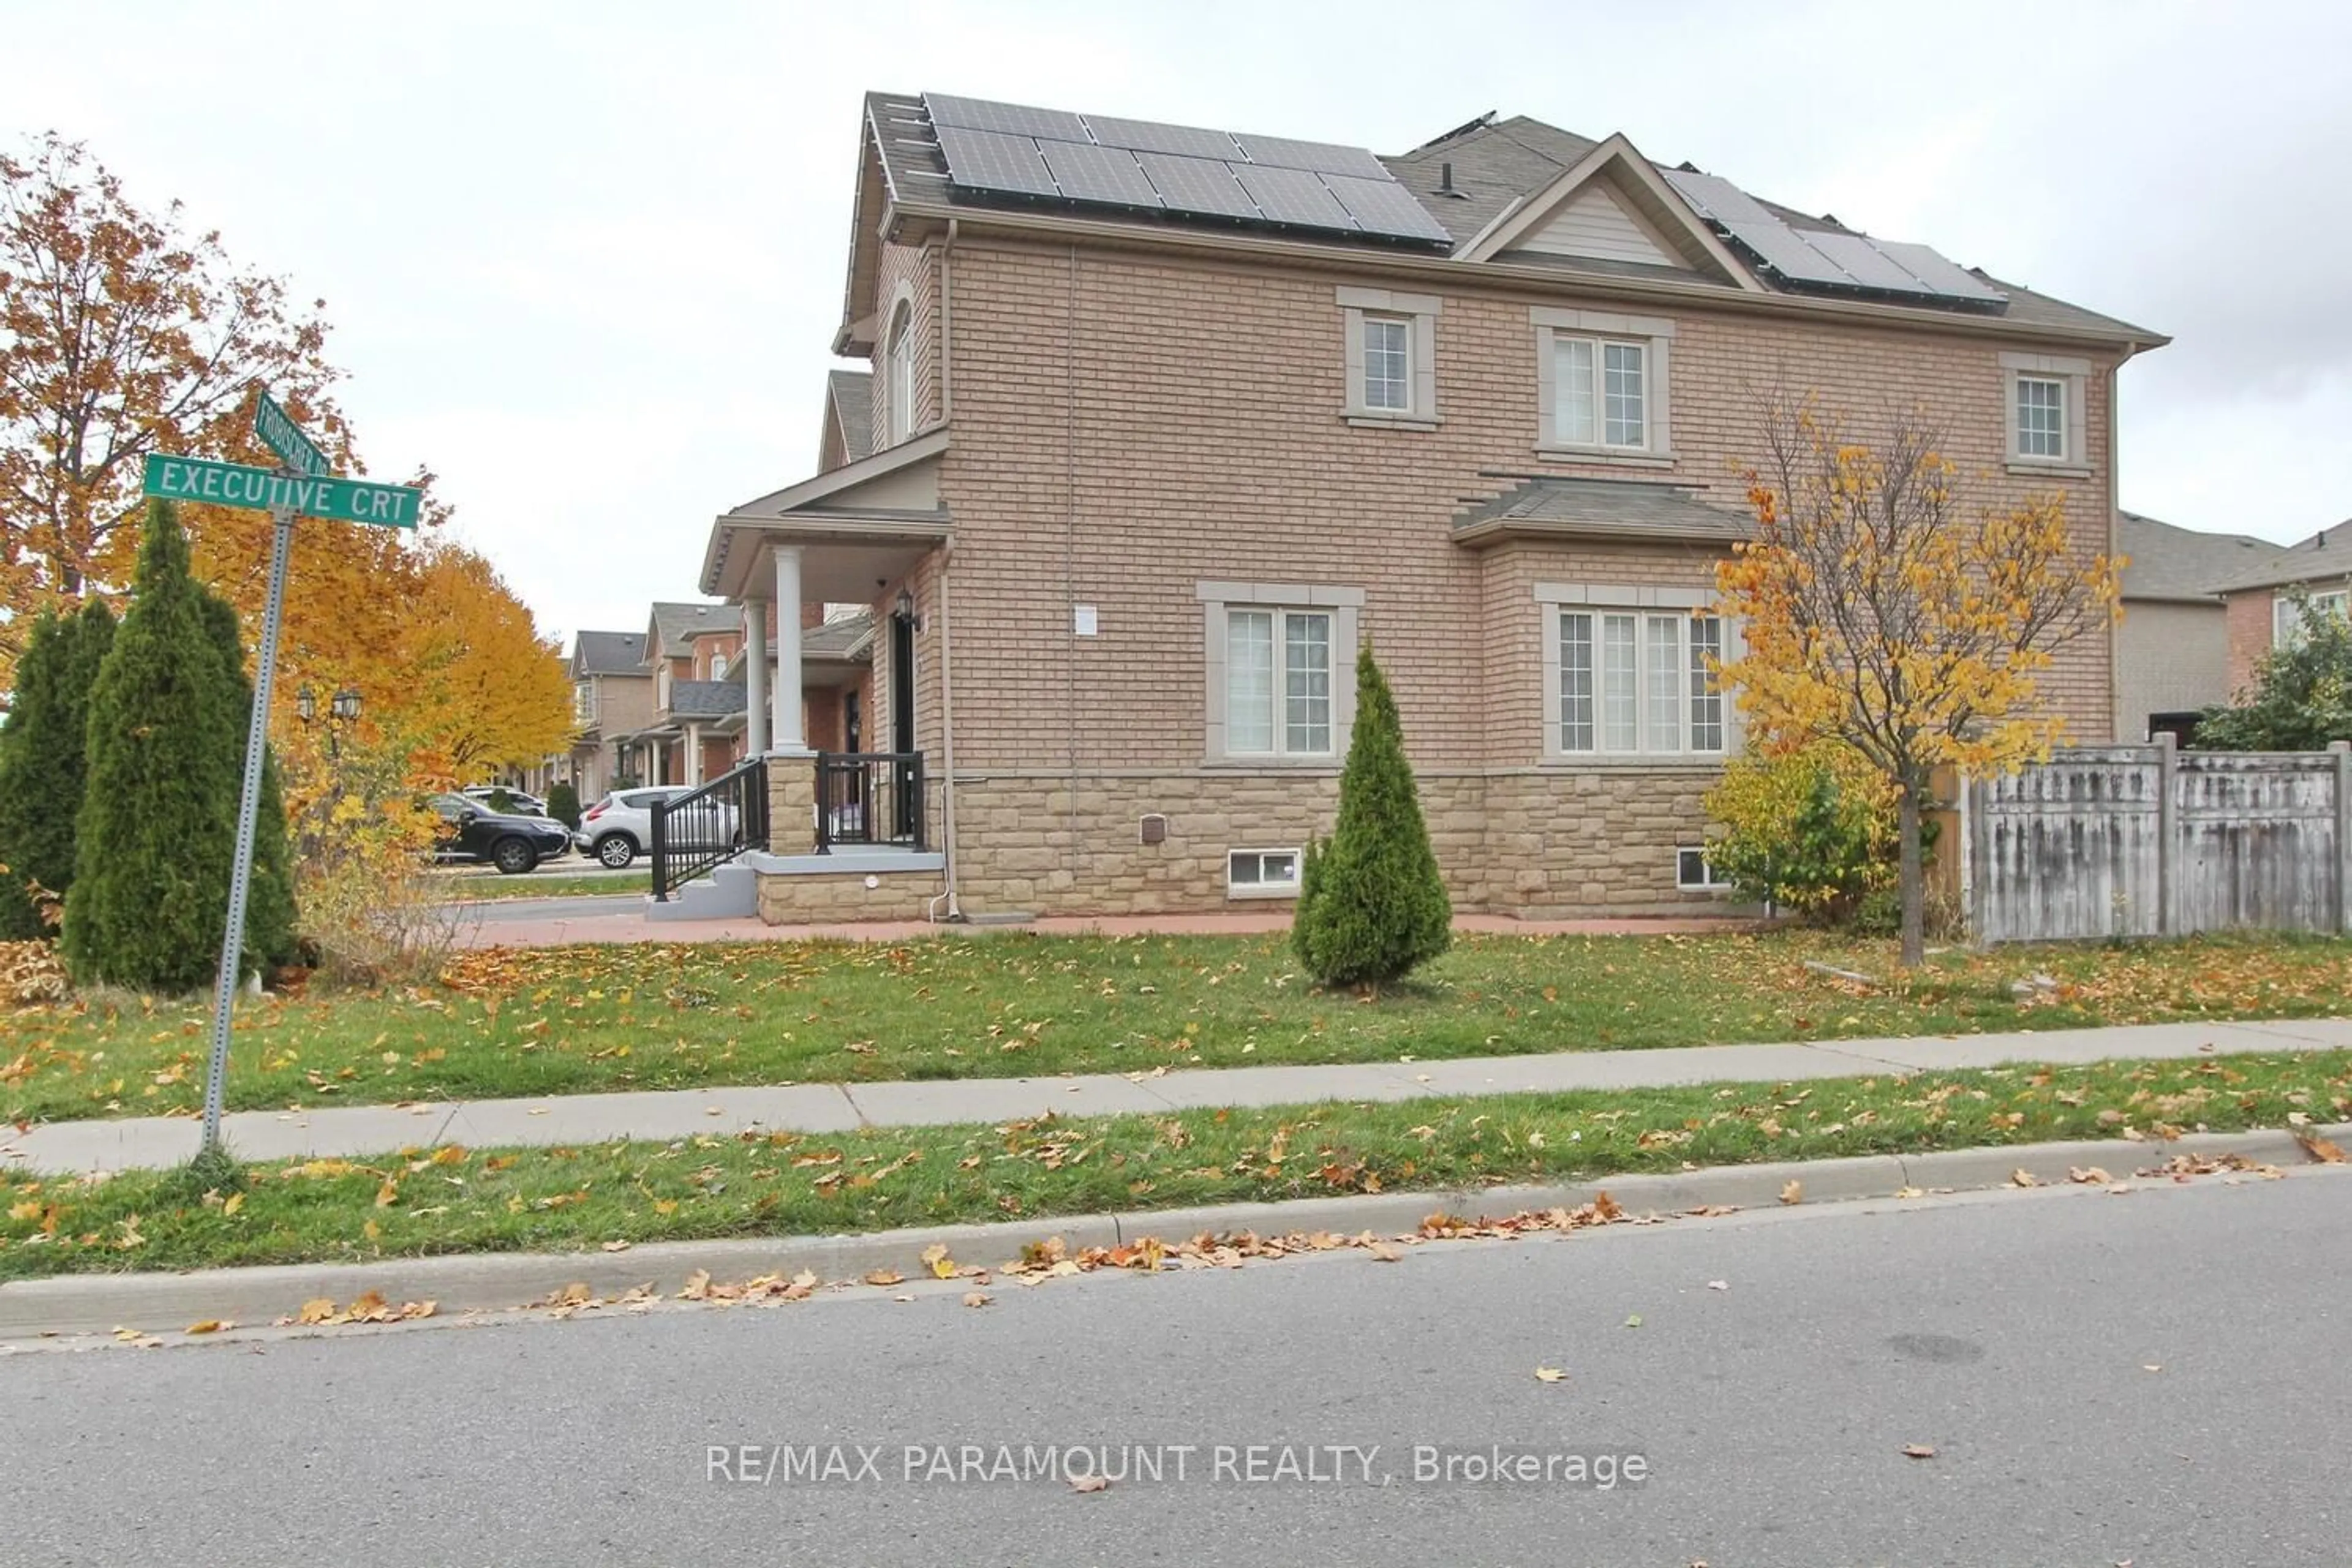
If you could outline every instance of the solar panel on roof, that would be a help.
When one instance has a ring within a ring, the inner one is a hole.
[[[1826,256],[1812,247],[1785,224],[1769,215],[1761,220],[1732,222],[1724,226],[1729,235],[1785,279],[1813,283],[1851,285],[1854,280]]]
[[[1062,194],[1040,155],[1036,142],[1026,137],[941,125],[936,129],[954,184],[974,189],[1002,191],[1051,196]]]
[[[1387,171],[1370,152],[1362,148],[1240,133],[1234,138],[1240,142],[1253,163],[1290,169],[1347,174],[1365,178],[1386,178]]]
[[[1337,174],[1324,174],[1323,184],[1339,198],[1362,228],[1368,232],[1402,237],[1451,241],[1452,237],[1402,185],[1391,179],[1374,180]]]
[[[1095,141],[1103,145],[1170,154],[1232,161],[1240,157],[1234,137],[1225,132],[1089,114],[1084,117]]]
[[[1727,226],[1736,222],[1776,221],[1765,208],[1726,179],[1693,171],[1669,169],[1662,171],[1665,178],[1702,216]]]
[[[1799,237],[1817,249],[1863,286],[1896,292],[1934,295],[1935,290],[1881,251],[1866,236],[1815,231],[1799,231]]]
[[[1354,231],[1357,226],[1351,216],[1313,172],[1301,169],[1232,163],[1233,174],[1268,219],[1280,223]]]
[[[1137,163],[1135,155],[1125,149],[1042,139],[1036,144],[1062,194],[1072,198],[1153,207],[1162,205],[1160,196]]]
[[[1075,113],[951,96],[924,93],[923,100],[934,127],[947,127],[1081,142],[1090,140],[1084,121]]]
[[[1146,153],[1137,154],[1138,161],[1170,210],[1185,213],[1255,219],[1262,214],[1236,180],[1226,163],[1209,159]]]
[[[1988,302],[2005,302],[2008,296],[1924,244],[1879,240],[1879,247],[1944,297]]]

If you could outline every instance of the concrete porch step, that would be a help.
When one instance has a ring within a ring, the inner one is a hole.
[[[748,918],[757,913],[757,877],[751,868],[739,861],[719,865],[708,876],[682,885],[666,900],[656,900],[648,894],[646,900],[646,919],[656,922]]]

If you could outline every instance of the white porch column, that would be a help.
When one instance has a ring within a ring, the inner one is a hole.
[[[803,675],[801,625],[801,547],[794,545],[772,546],[777,614],[777,664],[775,688],[772,695],[772,748],[776,753],[805,754],[808,751],[802,722]]]
[[[685,727],[685,745],[687,749],[684,783],[690,786],[698,786],[704,783],[703,749],[699,723],[688,722]]]
[[[743,603],[744,640],[748,661],[746,668],[746,757],[764,755],[769,749],[766,633],[766,601],[757,598],[746,598]]]

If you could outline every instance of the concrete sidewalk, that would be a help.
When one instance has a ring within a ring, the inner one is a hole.
[[[378,1154],[446,1142],[475,1148],[585,1144],[625,1138],[650,1142],[759,1130],[829,1133],[875,1127],[999,1122],[1043,1115],[1162,1114],[1183,1109],[1664,1087],[1717,1081],[1767,1083],[2031,1063],[2081,1064],[2113,1058],[2189,1058],[2208,1055],[2352,1048],[2352,1018],[2262,1023],[2176,1024],[1971,1036],[1853,1039],[1812,1044],[1739,1045],[1325,1066],[1282,1066],[1139,1074],[748,1087],[238,1113],[226,1118],[226,1137],[236,1154],[253,1160]],[[82,1171],[171,1166],[196,1152],[199,1128],[190,1117],[47,1123],[0,1142],[0,1169]]]
[[[553,947],[577,944],[714,942],[819,940],[900,942],[925,937],[978,936],[1020,932],[1045,935],[1259,935],[1289,931],[1293,919],[1287,910],[1271,912],[1038,918],[1016,922],[964,924],[915,921],[769,925],[754,918],[655,922],[646,916],[645,901],[600,895],[493,901],[452,905],[456,944],[464,947]],[[1763,923],[1752,919],[1717,915],[1543,921],[1464,914],[1454,921],[1456,931],[1528,936],[1688,934],[1747,930]]]

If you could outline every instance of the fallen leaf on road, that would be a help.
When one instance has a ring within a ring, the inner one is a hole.
[[[1537,1380],[1545,1383],[1559,1383],[1564,1381],[1566,1374],[1562,1369],[1554,1367],[1538,1366],[1534,1374]]]
[[[687,1278],[679,1293],[679,1299],[690,1300],[702,1300],[708,1299],[710,1284],[710,1276],[707,1270],[697,1269]]]
[[[2147,1373],[2154,1373],[2162,1372],[2162,1363],[2143,1363],[2142,1370]]]
[[[310,1325],[327,1322],[338,1315],[335,1302],[330,1298],[319,1298],[305,1301],[299,1310],[298,1321],[300,1324]]]
[[[1934,1458],[1937,1450],[1931,1445],[1913,1443],[1904,1446],[1901,1451],[1904,1456],[1916,1459],[1923,1459]]]
[[[2346,1163],[2347,1157],[2344,1150],[2332,1141],[2314,1134],[2297,1134],[2297,1141],[2308,1155],[2315,1162],[2333,1164]]]
[[[1803,1199],[1803,1185],[1801,1180],[1792,1179],[1785,1184],[1780,1194],[1780,1200],[1782,1205],[1791,1205],[1801,1204]]]
[[[993,1299],[985,1292],[975,1290],[966,1293],[962,1299],[962,1304],[968,1308],[982,1308],[991,1304]]]
[[[936,1278],[943,1279],[953,1278],[958,1270],[958,1267],[949,1255],[949,1250],[944,1244],[935,1244],[922,1251],[921,1259]]]
[[[1387,1242],[1376,1242],[1368,1249],[1371,1258],[1376,1261],[1390,1263],[1400,1261],[1404,1255],[1402,1249],[1394,1244]]]
[[[1625,1319],[1624,1327],[1631,1329],[1638,1329],[1643,1326],[1643,1317],[1639,1314],[1632,1314]]]
[[[1097,1475],[1071,1477],[1069,1484],[1073,1491],[1082,1493],[1092,1493],[1104,1491],[1109,1489],[1111,1482],[1108,1478]]]
[[[1924,1190],[1914,1186],[1906,1185],[1897,1189],[1894,1195],[1898,1199],[1909,1199],[1917,1198],[1925,1195]]]
[[[615,1253],[628,1250],[633,1244],[628,1239],[613,1239],[601,1243],[601,1250],[609,1253]]]
[[[1727,1291],[1730,1288],[1727,1280],[1711,1280],[1706,1283],[1706,1288],[1712,1290],[1722,1291]]]
[[[2032,1188],[2040,1185],[2038,1179],[2026,1170],[2020,1168],[2013,1171],[2010,1177],[2011,1184],[2021,1188]]]
[[[208,1334],[217,1332],[234,1325],[220,1320],[205,1320],[191,1324],[184,1331],[186,1334],[193,1335]]]
[[[864,1276],[865,1282],[873,1286],[885,1288],[897,1285],[903,1281],[903,1277],[894,1270],[885,1268],[878,1268],[870,1271]]]
[[[2112,1178],[2104,1168],[2094,1167],[2070,1167],[2069,1179],[2072,1183],[2088,1184],[2107,1184]]]

